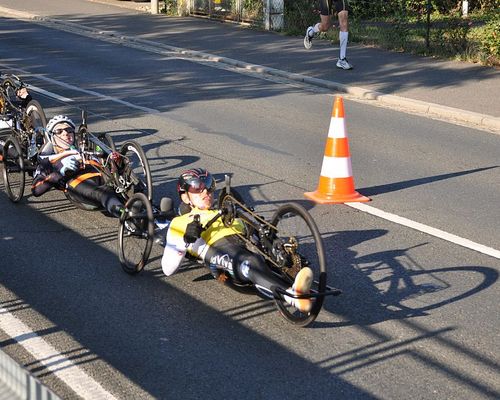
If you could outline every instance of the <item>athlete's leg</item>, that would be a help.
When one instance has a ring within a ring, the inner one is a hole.
[[[332,24],[331,19],[331,0],[320,0],[320,22],[314,25],[307,28],[305,37],[304,38],[304,45],[306,49],[310,49],[312,46],[312,39],[321,32],[326,32],[330,28]]]
[[[228,272],[230,276],[238,282],[243,283],[251,283],[268,291],[272,292],[275,287],[279,287],[286,290],[290,285],[272,273],[267,266],[264,259],[259,255],[249,251],[237,236],[229,236],[218,240],[211,245],[204,259],[205,262],[209,267],[213,275],[217,276],[221,269]]]
[[[332,25],[331,16],[329,15],[320,15],[320,22],[316,24],[313,28],[313,30],[315,33],[328,31],[331,27]]]
[[[120,210],[123,206],[123,202],[117,197],[113,189],[110,187],[103,185],[93,179],[79,180],[77,177],[67,182],[67,189],[83,199],[97,206],[102,207],[114,216],[120,216]]]
[[[209,265],[212,272],[222,269],[226,270],[236,281],[241,283],[250,282],[262,293],[271,298],[275,297],[276,288],[280,288],[291,294],[304,294],[309,293],[312,282],[312,272],[309,268],[305,267],[298,273],[292,286],[271,271],[267,265],[263,257],[248,250],[237,236],[229,236],[219,240],[210,247],[205,257],[205,262]],[[286,301],[303,312],[309,312],[313,303],[308,298],[298,299],[284,295]]]
[[[348,20],[349,6],[346,0],[335,0],[335,9],[337,13],[338,17],[339,25],[339,40],[340,46],[339,53],[339,59],[336,65],[339,68],[343,69],[348,70],[353,68],[351,64],[347,61],[346,55],[348,40]]]
[[[340,32],[339,31],[340,51],[340,59],[342,59],[346,58],[346,54],[348,39],[348,12],[347,10],[343,10],[338,13],[339,26]]]

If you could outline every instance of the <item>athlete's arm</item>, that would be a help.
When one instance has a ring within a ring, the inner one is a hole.
[[[163,272],[168,276],[174,274],[178,269],[187,252],[203,260],[203,258],[208,246],[203,238],[199,238],[193,243],[187,245],[184,239],[184,236],[187,223],[192,222],[192,216],[188,215],[173,218],[169,226],[166,237],[166,245],[163,254],[161,263]]]

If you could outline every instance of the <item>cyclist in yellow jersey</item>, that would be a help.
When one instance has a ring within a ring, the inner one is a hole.
[[[178,180],[177,189],[181,202],[181,209],[184,208],[185,213],[172,219],[168,228],[165,247],[161,263],[163,271],[168,277],[176,272],[187,252],[208,266],[213,276],[224,280],[225,275],[223,271],[229,274],[236,282],[253,284],[260,292],[268,296],[273,297],[274,288],[279,287],[292,293],[301,294],[309,293],[313,274],[310,268],[306,267],[300,270],[295,279],[294,285],[290,288],[287,283],[270,271],[262,257],[248,250],[237,234],[244,233],[245,225],[241,220],[235,219],[231,227],[225,227],[221,220],[217,220],[204,231],[203,227],[216,216],[217,210],[212,210],[213,196],[215,188],[215,181],[210,173],[203,169],[192,169],[182,173]],[[312,304],[311,299],[296,299],[285,296],[287,301],[303,312],[310,311]]]

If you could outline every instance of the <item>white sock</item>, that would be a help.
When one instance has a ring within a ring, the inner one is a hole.
[[[313,30],[314,34],[316,34],[320,32],[319,26],[320,28],[320,23],[317,23],[317,24],[313,26]]]
[[[340,51],[340,59],[344,59],[346,56],[346,52],[348,40],[348,32],[339,31]]]

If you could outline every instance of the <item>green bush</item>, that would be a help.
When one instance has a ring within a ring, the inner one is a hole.
[[[444,54],[442,55],[451,56],[466,52],[469,46],[468,36],[473,23],[469,20],[458,17],[446,17],[441,20],[437,28],[432,31],[431,38],[431,42],[435,48],[440,48]]]
[[[498,13],[497,13],[495,18],[494,18],[485,25],[480,43],[481,49],[485,56],[485,59],[487,63],[496,65],[500,65],[500,17]]]

